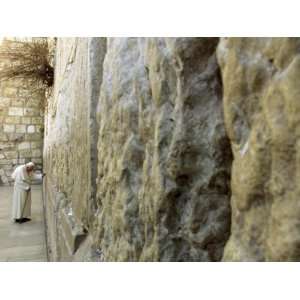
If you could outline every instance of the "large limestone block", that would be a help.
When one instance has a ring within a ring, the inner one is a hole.
[[[300,73],[300,38],[223,38],[218,48],[218,59],[221,65],[224,89],[224,106],[226,127],[230,138],[234,156],[232,172],[232,226],[230,239],[225,248],[224,260],[235,261],[300,261],[300,174],[299,162],[300,156],[299,147],[300,125],[300,87],[299,83]]]
[[[94,197],[91,192],[91,186],[95,184],[96,176],[92,176],[97,168],[97,146],[98,128],[96,122],[96,114],[102,75],[102,64],[105,54],[106,38],[60,38],[57,40],[56,55],[55,80],[53,93],[47,104],[45,119],[44,162],[44,169],[47,174],[46,195],[46,203],[49,243],[49,254],[51,260],[72,260],[85,249],[91,240],[91,235],[83,241],[82,234],[76,230],[73,233],[73,228],[70,224],[68,218],[58,217],[63,215],[62,211],[65,206],[71,209],[74,226],[84,231],[84,236],[88,235],[87,230],[92,231],[92,224],[94,216]],[[56,208],[49,206],[51,198],[55,199],[58,191],[65,194],[65,203]],[[42,119],[32,116],[31,121],[35,126],[35,131],[39,132]],[[35,144],[31,143],[31,148],[33,149]],[[33,156],[36,151],[32,150]]]
[[[10,98],[5,98],[7,97],[0,96],[0,108],[8,108],[10,106],[10,102],[11,102]]]
[[[26,126],[24,125],[16,125],[16,133],[25,133],[26,131]]]
[[[24,115],[24,111],[22,107],[9,107],[9,116],[22,116]]]
[[[40,116],[40,110],[37,108],[25,108],[24,111],[24,116],[29,117],[35,117]]]
[[[3,132],[6,133],[11,133],[15,132],[15,125],[5,124],[3,126]]]
[[[82,227],[78,226],[77,226],[71,211],[67,209],[63,209],[61,212],[61,218],[60,216],[61,224],[61,228],[62,239],[64,242],[68,251],[68,256],[72,256],[77,250],[80,245],[85,238],[86,237],[86,233]]]
[[[20,122],[20,117],[12,116],[7,117],[5,119],[5,123],[10,124],[19,124]]]
[[[31,124],[38,125],[43,125],[44,121],[42,117],[32,117],[31,120]],[[25,125],[26,120],[23,120],[26,118],[22,118]],[[28,124],[27,122],[26,124]],[[30,121],[29,122],[30,124]]]
[[[24,124],[35,124],[35,122],[30,120],[32,119],[29,117],[22,117],[21,119],[21,123]]]
[[[221,259],[224,245],[228,238],[230,229],[229,185],[231,161],[231,149],[225,133],[222,105],[222,87],[215,52],[218,42],[216,38],[113,38],[108,40],[100,98],[98,119],[100,123],[100,129],[98,145],[98,191],[97,195],[99,218],[94,238],[106,261],[216,261]]]

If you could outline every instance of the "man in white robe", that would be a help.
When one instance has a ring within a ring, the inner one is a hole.
[[[13,173],[11,177],[15,180],[14,187],[13,199],[12,208],[12,218],[15,222],[22,223],[31,220],[31,186],[32,180],[37,179],[41,179],[41,176],[35,175],[33,171],[34,171],[35,164],[31,162],[24,165],[18,166]]]

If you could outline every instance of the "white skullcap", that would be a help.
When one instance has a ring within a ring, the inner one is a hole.
[[[26,167],[32,168],[30,167],[35,167],[35,164],[32,162],[30,162],[26,164]]]

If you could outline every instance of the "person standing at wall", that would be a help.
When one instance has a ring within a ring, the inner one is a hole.
[[[37,179],[41,179],[44,175],[40,175],[34,174],[35,165],[31,162],[28,163],[17,167],[12,175],[12,179],[15,181],[14,186],[13,198],[12,209],[12,218],[15,222],[19,223],[23,223],[31,220],[31,186],[32,180]]]

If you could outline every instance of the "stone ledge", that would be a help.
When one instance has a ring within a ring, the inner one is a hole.
[[[74,255],[75,253],[78,249],[81,243],[83,242],[87,235],[87,233],[82,226],[76,224],[73,216],[72,213],[69,208],[67,208],[62,210],[60,214],[61,226],[61,232],[64,237],[64,240],[68,249],[70,255]]]

